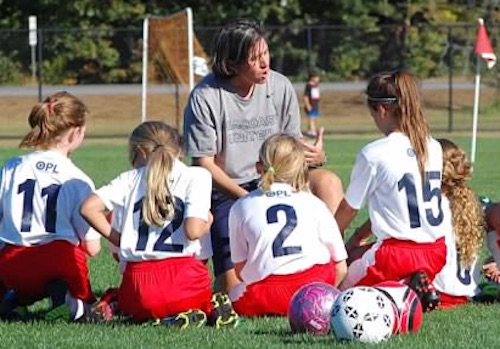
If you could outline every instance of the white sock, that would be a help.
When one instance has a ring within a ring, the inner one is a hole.
[[[74,321],[75,321],[81,318],[85,313],[85,303],[81,300],[73,297],[68,293],[67,293],[65,298],[66,304],[69,307],[70,311],[70,318]]]

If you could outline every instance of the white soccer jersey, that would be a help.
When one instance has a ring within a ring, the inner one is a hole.
[[[270,275],[289,275],[305,270],[317,264],[326,264],[332,260],[341,261],[346,259],[347,255],[343,241],[336,222],[331,212],[322,201],[309,192],[293,192],[291,185],[280,183],[274,183],[269,192],[265,193],[260,189],[256,189],[244,197],[237,200],[230,210],[229,217],[229,228],[231,255],[233,263],[246,261],[245,265],[241,272],[241,276],[247,285],[262,280]]]
[[[132,170],[122,173],[108,184],[100,188],[96,193],[104,202],[108,210],[116,210],[123,213],[116,216],[113,223],[121,234],[120,255],[120,261],[136,261],[188,256],[199,256],[201,249],[200,240],[190,241],[185,235],[183,226],[184,218],[195,217],[208,221],[212,183],[211,175],[206,169],[199,167],[189,167],[177,159],[173,166],[169,181],[169,186],[172,194],[175,198],[175,213],[172,220],[167,220],[162,227],[148,226],[142,221],[142,203],[146,190],[146,167]]]
[[[476,257],[471,267],[467,269],[460,268],[460,257],[457,250],[455,235],[453,232],[447,232],[445,236],[445,241],[447,249],[446,263],[442,270],[435,276],[434,285],[438,291],[454,296],[463,296],[471,298],[479,292],[478,283],[480,279],[480,272]],[[445,217],[451,217],[451,212],[448,199],[444,196],[442,203]]]
[[[94,185],[91,179],[72,163],[70,159],[56,151],[36,151],[29,154],[13,158],[6,162],[0,173],[0,240],[9,244],[21,246],[31,246],[45,244],[57,240],[66,240],[77,246],[80,240],[96,240],[101,237],[97,232],[91,229],[79,213],[80,206],[84,199],[94,191]]]
[[[373,142],[364,147],[357,156],[355,165],[352,171],[350,184],[346,192],[345,199],[352,208],[360,210],[367,201],[373,234],[379,239],[394,238],[401,240],[409,240],[421,243],[433,242],[452,230],[451,219],[445,219],[442,207],[441,180],[442,174],[442,149],[439,143],[433,139],[428,140],[428,158],[425,167],[427,178],[423,183],[419,170],[415,153],[407,136],[399,132],[393,132],[386,137]]]

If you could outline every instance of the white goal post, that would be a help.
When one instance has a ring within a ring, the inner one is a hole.
[[[150,81],[158,77],[158,71],[165,77],[168,84],[174,84],[176,93],[176,99],[178,103],[179,86],[188,92],[195,86],[195,76],[203,76],[208,73],[207,56],[201,45],[194,34],[192,9],[188,7],[184,10],[167,17],[155,16],[148,16],[144,19],[143,26],[142,71],[141,122],[145,121],[150,111],[148,107],[148,93],[150,93]],[[180,121],[179,112],[177,109],[176,126],[179,127]]]

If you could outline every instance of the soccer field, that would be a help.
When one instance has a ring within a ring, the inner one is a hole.
[[[190,348],[359,348],[363,346],[381,348],[454,348],[500,348],[498,317],[500,310],[500,303],[492,305],[469,305],[453,310],[440,310],[425,314],[422,328],[418,334],[392,337],[388,342],[376,345],[337,342],[332,336],[320,337],[292,334],[286,318],[272,318],[244,319],[238,328],[229,330],[217,330],[210,328],[179,330],[150,325],[106,324],[86,324],[48,323],[36,320],[25,323],[0,323],[0,348]],[[74,162],[93,178],[97,188],[128,167],[126,139],[109,140],[99,139],[86,141],[73,155]],[[475,171],[471,184],[479,195],[486,195],[496,201],[500,199],[500,173],[498,163],[498,136],[478,137]],[[328,168],[339,174],[346,188],[349,181],[349,175],[358,149],[379,135],[354,138],[336,137],[325,140],[329,161]],[[90,262],[91,281],[96,295],[101,295],[109,286],[117,286],[120,279],[116,264],[110,256],[105,244],[99,256]],[[10,157],[22,153],[11,140],[0,148],[0,164]],[[470,148],[470,141],[468,137],[445,134],[440,136],[447,137],[460,145],[468,152]],[[29,308],[36,313],[47,310],[48,302],[42,301]],[[355,224],[360,224],[367,214],[363,212],[356,219]]]

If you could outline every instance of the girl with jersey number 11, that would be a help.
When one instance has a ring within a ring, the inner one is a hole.
[[[404,281],[419,294],[424,311],[434,309],[439,301],[431,283],[435,276],[445,266],[446,256],[445,234],[452,233],[451,218],[443,216],[441,185],[443,166],[443,152],[440,144],[431,137],[428,124],[423,112],[418,84],[414,76],[404,70],[390,73],[382,73],[370,78],[366,92],[369,111],[376,125],[385,137],[368,144],[358,153],[346,194],[335,215],[341,231],[347,228],[358,211],[367,202],[370,222],[354,233],[347,244],[348,253],[355,250],[365,243],[367,235],[373,232],[377,241],[367,248],[361,256],[349,265],[347,277],[340,287],[344,289],[357,285],[371,286],[384,281]]]
[[[0,252],[0,296],[4,297],[2,305],[2,317],[11,317],[17,305],[28,305],[50,295],[53,307],[45,316],[47,320],[63,317],[75,320],[80,318],[95,299],[90,286],[86,255],[95,256],[100,250],[100,235],[91,229],[79,213],[80,204],[95,189],[92,180],[69,160],[69,155],[80,146],[84,138],[88,109],[82,101],[67,92],[57,92],[33,107],[28,119],[31,129],[21,142],[20,147],[34,148],[34,152],[7,160],[0,173],[0,240],[5,246]]]

